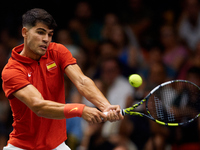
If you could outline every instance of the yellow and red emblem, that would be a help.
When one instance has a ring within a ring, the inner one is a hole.
[[[55,62],[53,61],[51,62],[47,64],[46,63],[47,69],[49,71],[53,69],[57,68],[57,66]]]

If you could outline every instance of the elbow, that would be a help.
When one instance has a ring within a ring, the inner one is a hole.
[[[32,103],[30,107],[29,108],[39,117],[43,117],[44,116],[43,113],[42,109],[44,105],[44,103],[42,99],[36,98],[32,98]]]
[[[82,78],[81,79],[79,83],[79,87],[84,88],[88,87],[94,84],[94,83],[89,77],[85,76]]]
[[[82,94],[83,93],[88,90],[91,85],[93,85],[93,81],[89,78],[85,76],[86,77],[81,78],[78,83],[77,86],[78,91]]]
[[[38,109],[39,110],[34,111],[35,114],[39,117],[45,117],[45,116],[42,112],[42,111]]]

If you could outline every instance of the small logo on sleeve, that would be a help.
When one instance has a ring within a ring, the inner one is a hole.
[[[32,73],[33,72],[28,73],[28,77],[31,77],[31,73]]]
[[[53,69],[57,68],[57,66],[55,62],[53,61],[47,64],[46,65],[48,71],[52,70]]]

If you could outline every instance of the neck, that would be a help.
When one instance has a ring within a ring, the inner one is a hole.
[[[34,53],[33,52],[33,51],[24,44],[24,48],[23,49],[20,53],[21,56],[22,54],[22,56],[30,58],[37,61],[39,60],[41,56],[39,56]]]

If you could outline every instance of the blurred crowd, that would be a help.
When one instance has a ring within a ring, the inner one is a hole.
[[[174,79],[182,79],[189,80],[200,86],[200,2],[196,0],[163,1],[163,3],[171,2],[172,6],[168,8],[162,5],[162,1],[156,2],[161,5],[151,7],[150,3],[156,1],[152,0],[126,0],[126,5],[119,11],[112,11],[104,13],[102,19],[95,18],[91,4],[86,1],[78,1],[72,16],[65,25],[57,28],[52,42],[57,42],[66,46],[77,60],[78,64],[86,75],[94,80],[96,85],[113,105],[120,105],[121,108],[130,107],[139,100],[146,96],[146,94],[156,86],[166,81]],[[107,122],[99,124],[88,124],[80,118],[67,119],[68,140],[66,142],[72,150],[174,150],[200,150],[200,120],[198,119],[186,126],[180,127],[167,127],[159,125],[147,119],[135,116],[126,116],[125,119],[119,122]],[[14,29],[4,28],[0,29],[0,70],[2,70],[7,61],[10,56],[12,48],[23,43],[23,39],[21,35],[21,25],[17,25]],[[0,94],[0,150],[5,145],[9,134],[12,129],[12,116],[8,101],[1,87]],[[95,106],[80,95],[70,80],[66,76],[65,80],[66,92],[66,103],[76,102],[83,103],[89,106]],[[141,75],[143,79],[143,84],[138,88],[133,88],[128,82],[128,76],[134,73]],[[143,106],[137,111],[144,111]],[[173,7],[174,5],[179,7]]]

